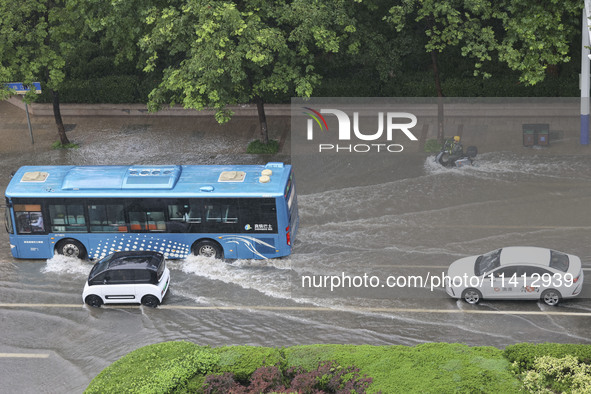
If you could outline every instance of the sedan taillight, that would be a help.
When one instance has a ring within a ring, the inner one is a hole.
[[[573,283],[577,283],[580,278],[581,274],[581,272],[577,275],[578,276],[573,279]]]

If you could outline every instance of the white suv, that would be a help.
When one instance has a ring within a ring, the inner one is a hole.
[[[114,253],[102,259],[93,266],[85,285],[82,297],[85,303],[94,307],[99,307],[104,303],[139,303],[153,308],[160,304],[169,287],[170,277],[170,272],[166,265],[163,254],[152,251],[127,251]]]

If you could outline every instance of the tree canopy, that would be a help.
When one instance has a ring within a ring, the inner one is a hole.
[[[79,17],[76,0],[0,0],[0,67],[0,81],[19,81],[30,85],[33,81],[41,81],[45,87],[51,91],[54,98],[54,113],[61,143],[65,144],[69,143],[63,124],[59,108],[59,89],[66,76],[66,67],[69,60],[76,55],[77,44],[84,28]],[[32,100],[34,93],[29,92],[24,100]],[[4,91],[3,96],[7,94],[6,89],[0,86]]]
[[[581,3],[573,0],[534,2],[523,0],[325,0],[228,0],[0,0],[0,81],[42,82],[45,91],[51,91],[60,139],[67,141],[59,113],[60,90],[82,76],[81,52],[93,65],[90,48],[105,49],[99,64],[129,65],[135,74],[126,81],[126,87],[137,85],[136,92],[123,96],[147,103],[151,111],[166,105],[180,104],[187,108],[214,109],[219,123],[232,117],[230,106],[256,102],[261,124],[261,140],[267,140],[264,102],[287,102],[291,96],[306,97],[319,94],[364,96],[397,95],[444,95],[445,79],[456,78],[456,93],[466,91],[460,85],[470,83],[476,78],[514,78],[512,85],[538,85],[550,72],[571,61],[569,52],[578,47]],[[435,88],[420,89],[414,78],[434,70]],[[9,93],[0,86],[0,98]]]
[[[184,107],[198,109],[211,108],[216,110],[216,119],[220,122],[228,121],[232,114],[226,106],[246,103],[256,103],[259,110],[262,138],[267,141],[263,103],[280,95],[310,96],[322,77],[315,69],[316,56],[325,53],[336,53],[342,50],[342,41],[355,31],[354,20],[347,13],[346,0],[334,0],[321,2],[308,0],[284,1],[263,0],[243,2],[185,0],[164,8],[153,7],[149,12],[146,21],[152,30],[140,40],[140,46],[150,55],[144,71],[154,71],[161,54],[165,53],[173,62],[165,67],[161,84],[150,95],[149,108],[155,110],[165,103],[181,103]]]

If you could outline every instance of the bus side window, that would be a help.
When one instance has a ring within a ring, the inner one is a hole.
[[[220,209],[220,206],[216,204],[208,204],[206,205],[205,206],[205,212],[206,222],[221,222],[222,220]]]
[[[147,220],[148,224],[147,229],[150,231],[165,231],[166,229],[165,221],[164,216],[164,212],[157,211],[146,212],[147,216]]]
[[[171,221],[180,221],[184,220],[184,211],[186,208],[182,205],[168,205],[168,209],[169,217]]]
[[[71,232],[88,232],[84,214],[84,208],[82,204],[77,204],[71,203],[69,204],[51,204],[48,206],[49,210],[49,219],[52,232],[62,232],[66,231]]]
[[[90,224],[90,230],[93,232],[127,232],[127,225],[124,218],[124,206],[121,204],[89,204],[88,208]]]
[[[223,205],[222,208],[223,215],[222,220],[223,223],[238,223],[237,210],[236,206],[228,205]]]
[[[189,208],[188,212],[185,213],[185,221],[189,223],[197,223],[197,224],[202,222],[201,213],[201,209],[200,209],[198,204],[194,202],[192,202],[188,208]]]
[[[14,208],[15,212],[17,232],[21,234],[45,233],[43,219],[43,215],[41,211],[41,204],[15,204]]]
[[[132,232],[142,231],[146,229],[146,214],[143,212],[129,212],[130,228]]]

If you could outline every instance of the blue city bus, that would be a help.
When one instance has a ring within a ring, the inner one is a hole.
[[[210,165],[52,166],[22,166],[13,176],[6,190],[6,224],[13,256],[26,259],[51,258],[56,253],[72,257],[98,259],[116,251],[139,250],[152,250],[161,252],[168,258],[185,258],[190,254],[229,259],[265,259],[290,255],[299,222],[294,175],[291,165],[275,162],[264,165]]]

